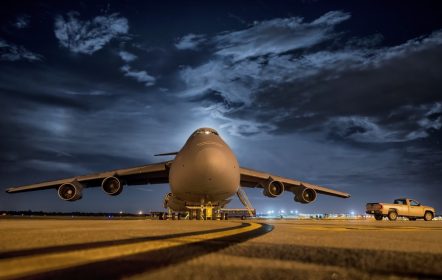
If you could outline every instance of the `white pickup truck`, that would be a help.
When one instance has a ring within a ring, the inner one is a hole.
[[[422,217],[426,221],[430,221],[434,218],[435,214],[435,209],[431,207],[422,205],[415,200],[405,198],[395,199],[393,204],[381,203],[367,203],[366,208],[366,214],[373,214],[376,220],[382,220],[385,216],[391,221],[395,221],[399,216],[406,217],[410,220],[415,220]]]

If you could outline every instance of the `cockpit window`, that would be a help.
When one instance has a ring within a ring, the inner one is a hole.
[[[219,135],[218,132],[212,129],[204,128],[200,129],[199,129],[194,132],[193,136],[201,134],[206,135],[214,134],[215,135]]]

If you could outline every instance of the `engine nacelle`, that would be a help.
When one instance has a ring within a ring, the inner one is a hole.
[[[58,189],[58,195],[62,200],[69,201],[74,201],[78,200],[82,198],[82,194],[83,186],[77,181],[72,181],[74,182],[62,184]]]
[[[121,181],[116,177],[111,176],[106,178],[102,181],[102,188],[104,192],[110,195],[114,196],[118,195],[122,192],[123,188],[123,185]]]
[[[163,203],[164,208],[169,208],[176,211],[182,211],[186,210],[186,205],[185,201],[183,201],[174,196],[172,193],[167,193],[164,199],[164,205]]]
[[[295,193],[294,201],[306,204],[313,202],[316,198],[317,194],[315,190],[314,189],[303,187],[305,188],[303,188]]]
[[[278,196],[284,192],[284,185],[282,182],[278,181],[268,180],[263,186],[263,193],[265,196],[273,198]]]

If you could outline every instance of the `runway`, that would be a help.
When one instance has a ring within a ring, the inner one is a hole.
[[[395,222],[367,220],[277,220],[183,221],[129,220],[31,219],[0,219],[0,279],[78,279],[82,278],[115,279],[159,279],[163,278],[194,279],[242,279],[246,278],[265,279],[432,279],[442,278],[442,221],[399,221]]]

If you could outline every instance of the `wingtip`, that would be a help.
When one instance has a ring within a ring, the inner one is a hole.
[[[7,193],[13,193],[17,192],[17,188],[15,187],[12,187],[8,188],[4,191]]]

